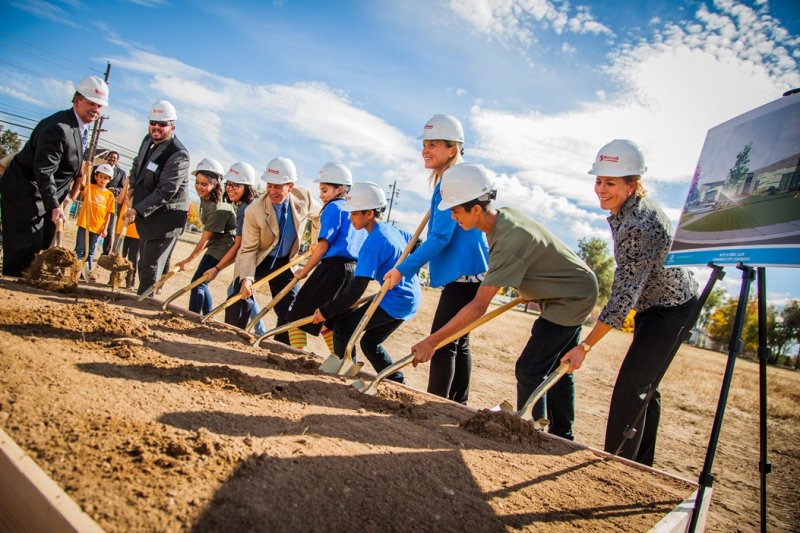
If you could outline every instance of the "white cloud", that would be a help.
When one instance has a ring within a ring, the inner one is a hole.
[[[26,0],[24,1],[14,1],[10,2],[11,6],[26,12],[39,18],[47,20],[68,26],[78,28],[79,26],[76,22],[72,20],[64,9],[52,3],[45,0]],[[81,5],[68,2],[66,2],[74,7]]]
[[[547,0],[475,0],[468,2],[461,2],[457,0],[450,0],[449,5],[453,12],[467,22],[479,34],[491,40],[495,40],[510,49],[528,49],[537,43],[536,29],[549,29],[559,35],[566,31],[575,34],[613,35],[611,29],[596,20],[591,14],[587,6],[578,6],[573,10],[569,2],[558,3]]]
[[[668,24],[650,42],[630,43],[612,57],[603,72],[618,84],[617,92],[609,94],[599,90],[596,100],[581,103],[572,110],[555,113],[523,112],[475,105],[471,110],[470,122],[479,139],[474,153],[494,166],[503,168],[526,189],[543,198],[544,205],[554,207],[538,211],[547,219],[561,223],[566,220],[576,228],[573,218],[591,220],[589,214],[574,205],[593,209],[597,204],[586,172],[600,146],[614,138],[630,138],[638,142],[646,155],[649,171],[645,179],[651,183],[687,183],[698,158],[707,129],[745,111],[779,97],[784,90],[800,84],[797,66],[789,50],[797,50],[798,38],[789,36],[770,15],[728,1],[719,3],[721,11],[714,14],[701,6],[695,20],[684,25]],[[501,8],[495,16],[485,14],[486,20],[499,20],[508,14]],[[666,205],[667,210],[676,218],[678,205]],[[526,198],[523,190],[514,191],[514,198]],[[563,207],[556,202],[556,198],[569,199]]]

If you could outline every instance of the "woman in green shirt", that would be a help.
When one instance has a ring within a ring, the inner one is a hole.
[[[176,264],[181,271],[201,253],[206,251],[192,279],[193,282],[204,275],[207,270],[215,268],[221,258],[225,256],[234,243],[234,234],[236,227],[236,216],[230,205],[222,202],[222,188],[221,181],[224,170],[220,163],[210,158],[201,160],[194,172],[196,191],[201,200],[200,211],[200,219],[204,230],[200,239],[189,256]],[[207,281],[192,289],[189,301],[189,310],[204,315],[212,309],[212,298]]]

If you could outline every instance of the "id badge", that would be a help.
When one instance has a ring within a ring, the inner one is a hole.
[[[152,161],[148,163],[146,169],[152,172],[156,172],[158,168],[158,166],[154,161],[153,163]]]

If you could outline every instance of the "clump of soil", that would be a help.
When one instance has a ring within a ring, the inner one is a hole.
[[[126,272],[131,270],[132,266],[131,262],[126,257],[118,253],[113,254],[105,254],[100,257],[97,262],[100,267],[113,272]]]
[[[51,291],[60,292],[67,292],[74,291],[77,286],[80,270],[80,263],[73,251],[62,247],[52,247],[38,253],[29,267],[23,274],[23,278],[31,285]]]
[[[538,446],[551,444],[550,440],[544,439],[540,430],[536,429],[533,422],[526,421],[519,417],[502,411],[493,411],[486,409],[482,409],[463,423],[462,428],[477,435],[495,440],[514,443],[532,443]]]

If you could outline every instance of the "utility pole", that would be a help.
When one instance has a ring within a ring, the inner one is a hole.
[[[391,212],[395,197],[399,197],[399,190],[397,190],[397,183],[396,179],[390,187],[391,191],[389,198],[389,207],[386,222],[390,224],[391,218]]]
[[[99,136],[102,130],[102,124],[104,119],[109,117],[101,116],[94,124],[87,154],[85,159],[93,164],[93,161],[96,150],[97,144],[99,140]],[[110,62],[107,62],[107,66],[104,77],[104,81],[108,83],[111,67]]]

